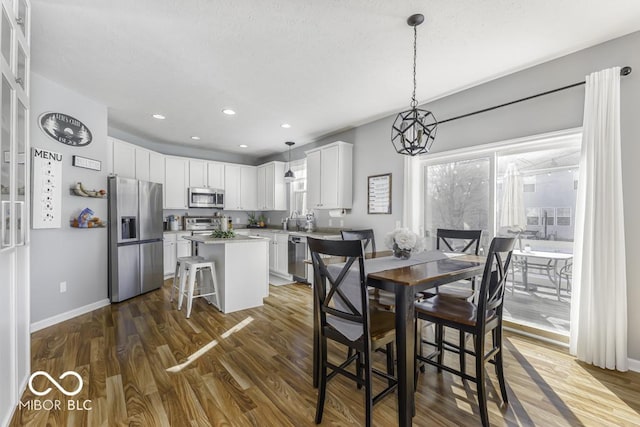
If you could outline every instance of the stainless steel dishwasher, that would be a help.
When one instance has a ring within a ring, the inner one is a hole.
[[[288,244],[288,272],[293,276],[294,280],[307,283],[307,266],[304,261],[307,257],[307,241],[305,236],[289,235]]]

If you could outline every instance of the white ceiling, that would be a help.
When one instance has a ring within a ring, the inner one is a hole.
[[[287,150],[284,141],[292,140],[302,145],[320,137],[407,108],[411,93],[412,31],[405,19],[413,13],[423,13],[427,21],[418,28],[418,99],[423,102],[640,29],[640,1],[634,0],[457,0],[289,0],[267,1],[229,0],[32,0],[32,69],[109,106],[109,125],[151,140],[261,156]],[[229,107],[238,112],[233,117],[223,115],[220,110]],[[168,119],[159,122],[150,115],[162,112]],[[285,121],[293,126],[289,130],[279,127]],[[201,137],[200,142],[189,139],[193,134]],[[250,145],[246,150],[239,148],[240,143]]]

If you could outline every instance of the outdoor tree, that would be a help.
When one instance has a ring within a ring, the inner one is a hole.
[[[489,162],[485,160],[474,160],[449,163],[427,167],[427,195],[425,208],[428,213],[427,217],[429,221],[428,228],[434,230],[438,228],[463,229],[488,229],[489,207]]]

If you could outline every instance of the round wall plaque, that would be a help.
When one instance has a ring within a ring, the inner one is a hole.
[[[81,121],[71,116],[61,113],[48,112],[43,114],[39,118],[39,125],[43,132],[53,139],[61,143],[72,146],[86,146],[92,142],[92,133]]]

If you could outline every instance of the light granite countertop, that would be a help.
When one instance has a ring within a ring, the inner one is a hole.
[[[200,235],[198,236],[185,236],[183,239],[192,241],[197,243],[208,244],[219,244],[242,243],[251,243],[264,242],[270,240],[265,238],[254,236],[247,236],[237,235],[232,238],[215,238],[208,236],[204,236]]]

